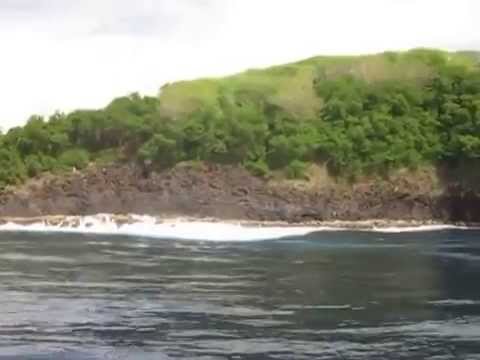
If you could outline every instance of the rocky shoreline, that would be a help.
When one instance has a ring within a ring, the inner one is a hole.
[[[74,172],[60,176],[43,176],[20,187],[7,189],[0,193],[0,219],[22,218],[26,221],[48,217],[52,219],[100,214],[111,214],[119,216],[120,221],[129,221],[125,214],[139,214],[150,215],[160,219],[187,218],[265,224],[269,223],[329,226],[339,224],[355,227],[364,222],[378,226],[416,226],[436,224],[480,224],[480,194],[454,182],[443,184],[443,190],[439,191],[428,178],[399,177],[382,182],[366,181],[347,186],[330,183],[299,185],[295,183],[284,183],[271,181],[253,176],[242,168],[231,166],[187,164],[166,171],[145,173],[143,169],[131,163],[105,167],[91,167],[81,172]]]
[[[157,225],[169,225],[174,226],[184,224],[199,223],[214,224],[219,223],[233,225],[238,225],[244,227],[274,227],[278,228],[287,227],[304,227],[321,229],[342,230],[356,230],[360,231],[379,230],[395,230],[402,231],[427,229],[442,229],[446,228],[473,229],[480,228],[480,223],[454,223],[446,224],[434,221],[414,221],[390,220],[376,219],[357,221],[315,221],[299,223],[291,223],[279,221],[263,221],[233,220],[225,220],[213,218],[169,218],[153,217],[142,215],[127,214],[123,215],[107,214],[97,214],[88,216],[65,216],[61,215],[34,217],[8,217],[0,218],[0,230],[2,230],[1,226],[9,224],[17,225],[26,227],[34,225],[42,225],[46,228],[55,228],[60,229],[65,228],[74,229],[82,227],[87,229],[92,228],[98,225],[114,225],[119,228],[126,225],[144,224]]]

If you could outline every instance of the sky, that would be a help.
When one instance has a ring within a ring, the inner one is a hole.
[[[4,130],[23,123],[33,114],[47,115],[57,111],[67,112],[79,108],[96,108],[105,106],[113,98],[137,91],[143,94],[156,95],[163,84],[179,80],[210,76],[220,76],[245,70],[293,61],[321,54],[355,54],[407,49],[417,47],[432,47],[453,50],[480,50],[480,1],[474,0],[116,0],[0,0],[0,127]]]

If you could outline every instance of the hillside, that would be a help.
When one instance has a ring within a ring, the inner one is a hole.
[[[316,115],[320,109],[322,104],[319,100],[313,84],[321,79],[333,80],[347,75],[372,83],[386,81],[410,81],[416,83],[423,84],[438,74],[439,67],[447,64],[454,67],[476,68],[480,62],[480,52],[466,51],[452,53],[436,50],[417,49],[401,53],[391,52],[362,56],[320,56],[289,64],[262,69],[249,70],[239,74],[223,78],[211,78],[188,81],[182,81],[165,85],[160,92],[160,107],[161,111],[171,117],[178,118],[206,106],[212,106],[217,104],[219,97],[225,94],[240,94],[244,97],[255,99],[259,98],[269,103],[274,104],[285,110],[290,115],[296,117],[311,117]]]
[[[315,57],[294,63],[263,69],[251,70],[224,78],[183,81],[163,86],[158,97],[143,97],[135,94],[115,99],[104,109],[75,111],[68,114],[58,113],[47,119],[33,115],[24,127],[15,128],[0,136],[0,187],[22,184],[25,180],[47,173],[59,174],[92,166],[134,163],[141,167],[145,176],[173,167],[185,161],[202,162],[244,167],[254,175],[281,182],[285,179],[312,180],[315,167],[326,168],[328,181],[336,183],[357,183],[366,179],[387,179],[402,171],[412,173],[427,168],[469,189],[478,187],[480,148],[480,53],[467,51],[454,53],[425,49],[397,53],[393,52],[363,56]]]

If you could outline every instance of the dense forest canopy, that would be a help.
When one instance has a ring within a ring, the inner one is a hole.
[[[57,113],[47,118],[32,116],[25,126],[11,129],[0,137],[0,187],[18,183],[42,173],[84,168],[92,162],[105,164],[120,161],[137,161],[161,169],[188,160],[241,164],[261,177],[277,169],[292,178],[302,177],[308,164],[314,162],[326,163],[333,174],[353,179],[364,174],[387,174],[392,170],[405,167],[414,168],[427,164],[468,162],[480,158],[480,68],[475,54],[445,52],[419,49],[403,53],[389,53],[360,57],[319,57],[296,63],[263,70],[255,70],[223,79],[210,79],[172,84],[163,88],[159,97],[132,95],[115,99],[106,108],[99,110],[80,110],[67,114]]]

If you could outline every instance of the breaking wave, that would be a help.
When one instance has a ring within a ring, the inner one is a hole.
[[[27,219],[16,219],[4,220],[0,228],[0,232],[37,232],[74,233],[108,235],[140,236],[167,239],[180,239],[214,241],[257,241],[304,236],[312,233],[326,231],[367,231],[387,233],[434,231],[453,229],[466,229],[462,227],[445,225],[388,226],[388,221],[379,226],[377,222],[332,222],[325,225],[293,225],[274,223],[248,222],[225,222],[214,220],[171,219],[167,220],[150,216],[134,215],[121,216],[100,214],[89,216],[56,216]]]
[[[0,231],[45,232],[77,233],[115,235],[129,235],[171,239],[205,240],[216,241],[243,241],[266,240],[294,236],[302,236],[321,229],[317,227],[297,226],[251,226],[239,223],[229,222],[201,221],[178,219],[162,221],[155,217],[147,216],[131,215],[127,218],[105,215],[97,215],[81,217],[48,218],[28,223],[21,223],[10,221],[0,226]]]

